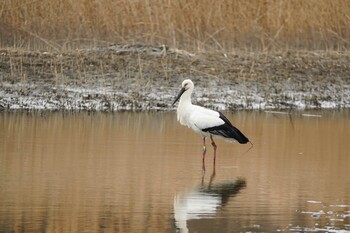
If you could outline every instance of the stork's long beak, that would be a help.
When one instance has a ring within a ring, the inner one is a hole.
[[[178,95],[177,95],[175,100],[172,105],[173,105],[179,100],[181,96],[186,90],[184,87],[179,91]]]

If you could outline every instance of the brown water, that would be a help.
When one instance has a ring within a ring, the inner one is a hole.
[[[189,129],[178,124],[174,113],[78,113],[0,113],[0,232],[277,232],[304,232],[311,231],[350,232],[350,111],[345,111],[316,112],[323,117],[302,116],[300,112],[287,115],[263,112],[239,112],[226,115],[254,142],[254,147],[248,152],[249,146],[217,140],[218,152],[215,173],[213,173],[212,148],[208,146],[206,166],[206,173],[202,173],[201,154],[201,138]]]

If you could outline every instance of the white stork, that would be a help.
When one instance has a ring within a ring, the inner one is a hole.
[[[252,144],[246,136],[242,132],[232,125],[232,123],[220,112],[212,110],[196,105],[192,104],[191,100],[191,96],[194,89],[194,83],[189,79],[187,79],[182,82],[182,87],[175,100],[173,103],[173,106],[180,98],[179,104],[177,110],[177,120],[183,125],[187,126],[192,129],[203,137],[203,163],[204,163],[206,152],[206,145],[205,141],[206,137],[210,137],[214,151],[214,164],[216,159],[216,152],[217,146],[214,141],[213,136],[217,136],[225,139],[229,141],[237,141],[241,144],[245,144],[249,142]]]

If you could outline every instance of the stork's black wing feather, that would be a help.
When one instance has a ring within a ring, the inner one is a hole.
[[[220,112],[219,111],[220,117],[225,123],[221,125],[207,128],[202,130],[205,132],[208,132],[214,135],[218,135],[222,136],[226,138],[231,138],[237,141],[242,144],[245,144],[250,141],[249,140],[242,132],[232,125],[230,121]]]

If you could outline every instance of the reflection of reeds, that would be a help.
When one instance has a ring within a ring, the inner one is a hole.
[[[105,0],[85,1],[81,0],[73,1],[54,1],[13,0],[0,2],[0,45],[14,45],[22,47],[49,48],[56,51],[60,49],[70,49],[81,43],[92,45],[108,42],[123,43],[167,44],[174,47],[183,47],[194,50],[220,50],[237,48],[266,50],[280,48],[335,49],[349,48],[350,26],[350,2],[346,0],[272,0],[250,1],[241,0],[171,1],[159,0],[151,2],[147,1],[121,1]]]

